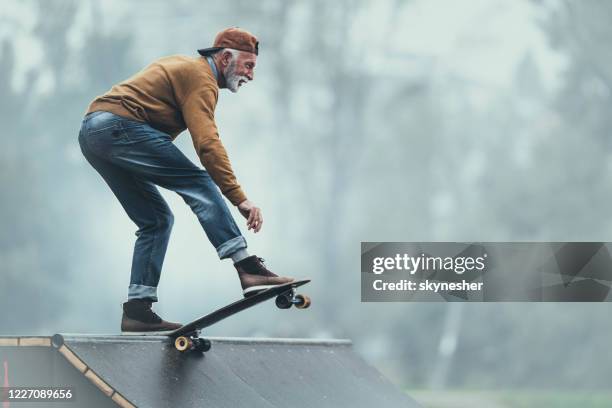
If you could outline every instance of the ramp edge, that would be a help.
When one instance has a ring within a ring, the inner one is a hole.
[[[14,337],[4,336],[0,336],[0,346],[9,346],[32,347],[51,347],[51,338],[48,336],[20,336]]]
[[[112,399],[114,403],[124,408],[135,408],[135,406],[124,397],[115,389],[105,381],[73,352],[65,342],[65,338],[60,335],[53,335],[53,344],[66,359],[71,364],[86,378],[102,392],[108,397]]]
[[[78,371],[116,404],[123,408],[137,408],[132,403],[107,383],[74,353],[66,343],[66,338],[62,334],[57,334],[51,337],[47,336],[20,336],[16,337],[0,336],[0,347],[6,346],[11,347],[53,347]],[[84,335],[83,340],[88,339]]]
[[[203,335],[202,337],[217,343],[256,344],[278,344],[301,345],[342,346],[352,346],[352,341],[348,339],[319,339],[297,338],[275,338],[253,337],[225,337],[207,336]],[[116,342],[120,343],[127,342],[159,342],[170,343],[174,340],[167,336],[151,335],[132,335],[110,334],[85,334],[65,333],[54,335],[54,345],[56,343],[55,338],[62,338],[61,343],[82,342]]]

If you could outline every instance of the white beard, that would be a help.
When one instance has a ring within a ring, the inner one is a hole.
[[[235,74],[236,63],[235,61],[231,61],[225,73],[226,85],[229,90],[234,93],[238,92],[238,90],[242,83],[246,83],[250,80],[245,76]]]

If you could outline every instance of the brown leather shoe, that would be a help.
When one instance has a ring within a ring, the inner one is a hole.
[[[281,277],[269,271],[263,263],[263,259],[256,256],[252,255],[234,264],[239,276],[244,296],[247,297],[269,288],[291,282],[295,279],[287,277]]]
[[[164,321],[158,315],[151,310],[152,302],[144,299],[133,299],[123,303],[123,314],[121,324],[121,332],[161,332],[174,330],[182,326],[181,324]]]

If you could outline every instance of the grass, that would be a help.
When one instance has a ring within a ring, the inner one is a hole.
[[[578,392],[551,390],[511,390],[489,391],[467,390],[438,391],[424,390],[407,390],[408,394],[425,408],[571,408],[607,408],[612,407],[612,392],[590,392],[584,391]]]

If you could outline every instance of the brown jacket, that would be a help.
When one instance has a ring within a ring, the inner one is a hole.
[[[177,56],[161,57],[130,78],[114,86],[106,93],[95,98],[88,108],[87,113],[98,111],[107,111],[126,118],[147,123],[152,127],[168,134],[174,139],[185,129],[189,129],[198,156],[213,180],[232,204],[237,205],[247,199],[235,177],[226,151],[219,137],[214,118],[214,111],[217,103],[219,90],[217,82],[207,61],[204,57]]]

